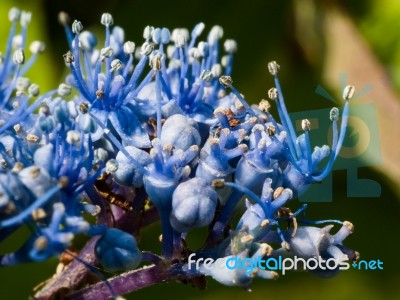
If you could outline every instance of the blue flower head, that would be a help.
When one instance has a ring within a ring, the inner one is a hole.
[[[309,221],[305,215],[307,205],[292,210],[299,202],[295,200],[311,184],[323,180],[331,171],[344,140],[349,112],[349,101],[354,93],[354,86],[346,86],[343,96],[345,102],[339,125],[339,109],[332,108],[330,115],[333,131],[332,147],[325,145],[311,149],[310,135],[313,125],[308,119],[302,120],[302,134],[297,135],[286,108],[278,76],[279,66],[274,60],[267,65],[276,85],[267,94],[276,105],[279,117],[275,119],[269,111],[270,105],[265,99],[253,107],[232,83],[233,54],[237,49],[236,41],[228,39],[220,46],[224,30],[219,26],[212,27],[204,41],[199,41],[206,25],[199,23],[192,30],[145,27],[141,44],[126,40],[124,30],[114,24],[113,17],[108,13],[102,14],[101,23],[105,29],[105,40],[103,44],[77,20],[69,26],[66,13],[61,13],[59,18],[66,31],[69,51],[63,56],[71,74],[55,89],[41,95],[39,87],[23,76],[45,46],[37,41],[30,45],[32,56],[25,62],[26,33],[31,14],[11,8],[9,18],[12,23],[5,53],[0,62],[0,241],[24,224],[32,231],[20,249],[0,256],[0,266],[43,260],[66,253],[78,234],[87,235],[90,239],[68,268],[51,280],[41,292],[40,299],[57,298],[60,292],[67,292],[85,284],[79,278],[89,278],[85,272],[92,271],[104,281],[67,296],[85,298],[89,293],[92,298],[116,297],[120,291],[131,291],[159,280],[203,281],[205,274],[226,285],[250,289],[253,278],[275,279],[278,274],[272,271],[253,268],[250,261],[264,257],[288,256],[333,258],[340,262],[357,259],[357,253],[345,247],[342,242],[354,230],[351,222],[334,220]],[[157,221],[161,221],[162,256],[138,249],[141,241],[132,235],[139,236],[141,228]],[[187,237],[196,227],[208,230],[203,245],[195,250],[187,241]],[[189,254],[214,260],[212,269],[201,263],[198,269],[188,269]],[[107,279],[92,265],[100,264],[109,272],[131,271]],[[236,258],[246,262],[241,269],[227,270],[225,265]],[[313,271],[317,276],[330,277],[339,271],[318,269]],[[333,222],[343,226],[334,234],[330,234]],[[139,268],[141,263],[153,265]],[[245,198],[246,206],[238,205]],[[17,35],[19,21],[21,29]]]

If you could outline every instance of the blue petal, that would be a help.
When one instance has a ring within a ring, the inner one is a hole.
[[[117,110],[109,113],[109,119],[112,125],[120,137],[122,141],[123,146],[134,146],[140,148],[150,148],[151,146],[150,140],[148,135],[142,127],[140,122],[134,113],[127,108],[121,108]]]

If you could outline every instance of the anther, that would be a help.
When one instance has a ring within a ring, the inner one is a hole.
[[[109,159],[111,160],[107,161],[106,166],[106,172],[109,173],[115,173],[118,169],[118,162],[114,159]]]
[[[222,76],[219,79],[220,84],[224,85],[226,87],[230,87],[232,85],[233,81],[231,77],[229,76],[224,76],[226,75]]]
[[[112,56],[114,52],[112,48],[110,47],[105,47],[100,50],[100,54],[101,60],[102,61],[104,60],[104,58],[108,58]]]
[[[44,52],[45,48],[45,44],[42,42],[38,41],[34,41],[30,44],[29,49],[33,54],[41,53]]]
[[[121,69],[122,69],[122,62],[118,59],[114,59],[111,63],[111,67],[110,71],[117,71]]]
[[[330,120],[333,121],[337,121],[339,117],[339,109],[335,107],[333,107],[330,112]]]
[[[352,234],[354,231],[354,226],[351,222],[347,221],[344,221],[343,224],[343,226],[345,226],[350,229],[349,230]]]
[[[276,134],[276,130],[275,126],[271,125],[270,124],[267,128],[267,132],[269,136],[274,136]]]
[[[74,57],[71,51],[68,51],[67,53],[63,55],[64,60],[66,64],[70,64],[70,63],[74,62]]]
[[[26,140],[33,143],[38,143],[39,139],[39,137],[33,134],[29,134],[26,136]]]
[[[39,85],[38,85],[34,83],[30,85],[28,89],[28,92],[31,97],[37,97],[39,95],[40,91]]]
[[[263,99],[262,99],[259,104],[259,109],[264,112],[268,112],[271,106],[269,102],[267,100]]]
[[[161,68],[161,55],[154,55],[154,57],[153,57],[151,62],[152,64],[152,68],[155,70],[160,70]]]
[[[103,13],[101,17],[101,24],[107,27],[111,26],[112,24],[113,26],[113,18],[111,14],[109,13]]]
[[[21,11],[17,8],[14,7],[9,10],[8,17],[10,22],[18,21],[19,20],[21,15]]]
[[[13,167],[11,171],[14,173],[19,173],[24,167],[24,165],[20,162],[16,162]]]
[[[69,178],[66,176],[62,176],[58,181],[58,185],[62,188],[66,188],[69,184]]]
[[[269,88],[268,95],[268,96],[270,99],[275,101],[278,97],[278,92],[276,88],[271,88],[270,90]]]
[[[8,166],[7,162],[3,159],[1,159],[0,162],[0,164],[3,169],[7,169],[8,167]]]
[[[140,53],[143,55],[148,56],[151,54],[154,48],[154,44],[146,42],[142,45]]]
[[[31,215],[33,220],[36,221],[43,219],[47,216],[46,212],[42,208],[38,208],[33,211]]]
[[[33,179],[37,178],[39,176],[40,172],[40,168],[36,166],[33,166],[30,171],[29,174]]]
[[[48,244],[48,241],[46,237],[45,236],[41,236],[37,238],[34,243],[34,248],[35,248],[40,251],[46,248]]]
[[[57,91],[58,93],[61,97],[68,96],[70,95],[72,91],[72,87],[70,85],[63,83],[62,82],[59,86]]]
[[[200,75],[201,80],[206,81],[204,82],[209,82],[213,79],[213,75],[211,71],[209,70],[203,70]]]
[[[268,63],[268,70],[271,75],[276,75],[278,72],[280,68],[280,67],[277,63],[276,61],[272,61]]]
[[[211,186],[214,188],[219,189],[224,187],[225,185],[225,181],[222,179],[216,179],[212,181]]]
[[[254,240],[254,236],[252,235],[246,235],[242,237],[241,237],[240,241],[242,242],[240,243],[246,244],[244,243],[249,243]]]
[[[279,187],[274,191],[273,195],[273,199],[277,199],[282,193],[284,190],[284,188],[283,187]]]
[[[87,102],[83,102],[79,105],[79,109],[81,113],[86,114],[88,112],[89,108],[89,104]]]
[[[66,25],[70,22],[70,18],[68,14],[66,12],[62,11],[60,13],[59,11],[58,18],[58,22],[62,25]]]
[[[343,92],[343,99],[346,100],[350,100],[354,95],[355,91],[355,87],[351,85],[347,85],[349,86],[346,86]]]
[[[126,54],[130,54],[134,53],[135,49],[135,43],[131,41],[128,41],[124,43],[123,48],[123,49]]]
[[[307,119],[303,119],[301,122],[301,126],[303,131],[310,131],[311,127],[311,124],[309,120]]]
[[[25,60],[25,57],[23,49],[17,49],[16,51],[15,49],[13,56],[13,60],[14,64],[24,64]]]
[[[269,223],[270,223],[268,219],[264,219],[261,223],[260,225],[261,227],[265,227],[269,225]]]
[[[104,95],[104,91],[102,90],[96,90],[96,98],[100,100],[103,99]]]
[[[72,144],[76,144],[80,142],[80,133],[77,131],[73,130],[69,130],[67,133],[66,139],[67,143]]]
[[[78,34],[83,30],[83,26],[81,22],[77,20],[74,20],[73,24],[72,25],[72,32],[76,34]]]

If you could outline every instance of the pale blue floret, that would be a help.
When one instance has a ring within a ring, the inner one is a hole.
[[[135,238],[130,234],[116,228],[106,229],[106,231],[97,242],[95,248],[95,253],[101,264],[107,271],[113,272],[134,269],[139,265],[142,260],[142,254],[139,249]]]
[[[209,225],[213,219],[218,201],[218,196],[214,189],[203,179],[195,177],[178,185],[173,194],[172,207],[170,218],[171,224],[174,229],[179,232],[187,232],[197,227],[203,227]]]

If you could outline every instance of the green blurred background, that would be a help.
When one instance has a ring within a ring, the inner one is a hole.
[[[358,171],[358,177],[374,180],[381,185],[381,197],[349,197],[347,193],[346,170],[338,170],[333,173],[333,202],[313,203],[309,206],[308,215],[311,219],[332,218],[351,221],[355,226],[355,233],[346,240],[346,246],[358,250],[362,259],[379,259],[384,262],[384,270],[363,271],[350,269],[329,280],[321,279],[307,273],[291,272],[275,281],[255,280],[252,293],[247,293],[239,288],[223,286],[210,279],[206,292],[180,283],[166,283],[137,292],[126,298],[137,299],[161,297],[165,299],[242,299],[277,299],[400,299],[400,279],[398,249],[399,231],[400,137],[399,107],[400,79],[400,2],[396,0],[366,1],[352,0],[332,1],[302,0],[284,1],[280,0],[216,1],[207,0],[197,1],[126,1],[122,0],[102,1],[2,0],[0,4],[0,39],[4,44],[9,28],[7,17],[8,9],[13,6],[32,11],[33,16],[28,35],[30,41],[37,39],[46,41],[47,50],[28,74],[32,81],[38,83],[43,91],[56,87],[63,79],[67,71],[63,63],[62,54],[68,50],[62,28],[57,24],[57,13],[62,10],[68,12],[72,19],[79,19],[87,29],[103,34],[99,21],[102,12],[110,12],[114,17],[114,23],[125,29],[126,39],[133,40],[138,46],[142,41],[142,30],[146,25],[191,28],[198,22],[203,21],[209,30],[214,23],[224,27],[224,38],[234,38],[238,43],[238,51],[235,57],[233,77],[236,86],[250,102],[257,102],[264,97],[273,83],[266,67],[268,61],[276,59],[281,66],[280,76],[288,108],[291,112],[328,108],[334,104],[314,92],[319,85],[336,97],[340,96],[340,73],[347,73],[350,82],[360,87],[370,84],[373,90],[359,98],[356,103],[376,103],[380,140],[381,162],[372,166],[373,157],[365,157]],[[57,264],[57,259],[44,263],[26,265],[0,269],[0,299],[26,299],[34,286],[52,275]],[[142,249],[146,249],[157,243],[159,229],[157,223],[142,234]],[[8,251],[22,243],[21,238],[27,233],[22,230],[0,247],[2,253]]]

